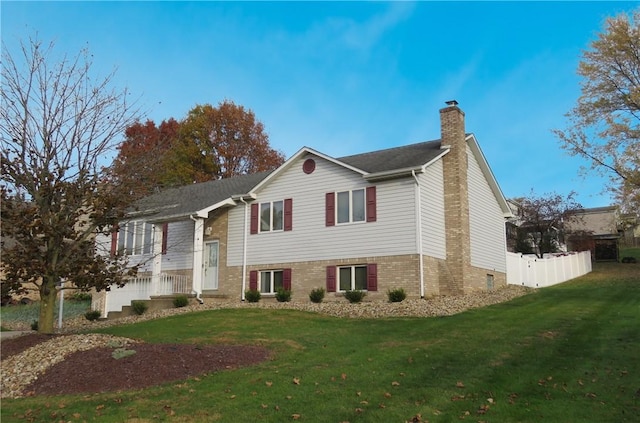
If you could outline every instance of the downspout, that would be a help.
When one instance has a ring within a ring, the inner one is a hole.
[[[201,297],[202,292],[194,289],[193,291],[195,292],[196,296],[197,297],[195,297],[199,304],[204,304],[204,301]],[[198,222],[198,219],[194,218],[193,215],[189,215],[190,218],[193,222],[194,220],[194,232],[195,230],[195,226]],[[202,272],[203,271],[201,267],[200,272]],[[203,254],[201,250],[200,254]]]
[[[417,244],[419,256],[419,263],[420,285],[420,298],[424,299],[425,295],[424,284],[424,273],[423,254],[422,231],[421,204],[421,192],[419,182],[415,170],[412,170],[412,175],[416,182],[416,186],[415,190],[416,196],[416,208],[417,240]]]
[[[247,228],[248,208],[248,204],[243,197],[239,197],[240,201],[244,204],[244,221],[243,244],[243,248],[242,271],[242,282],[241,301],[245,301],[246,278],[247,268],[247,241],[248,243],[247,234]]]

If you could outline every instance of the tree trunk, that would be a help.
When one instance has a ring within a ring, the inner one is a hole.
[[[40,289],[40,305],[38,325],[38,333],[51,334],[54,332],[54,325],[55,309],[57,293],[55,277],[51,276],[46,276]]]

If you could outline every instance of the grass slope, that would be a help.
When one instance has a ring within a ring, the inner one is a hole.
[[[186,422],[291,421],[324,422],[399,422],[412,421],[447,422],[471,421],[504,422],[619,422],[640,420],[640,265],[598,264],[590,275],[509,302],[448,317],[365,320],[340,319],[293,311],[247,310],[206,311],[104,330],[106,332],[153,342],[204,343],[243,343],[267,345],[273,352],[272,360],[253,367],[218,373],[142,391],[83,396],[6,400],[2,401],[1,421],[65,421],[144,422],[153,420]]]

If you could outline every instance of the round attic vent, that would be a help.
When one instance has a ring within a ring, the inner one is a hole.
[[[314,160],[309,158],[310,159],[305,160],[303,164],[303,169],[304,173],[309,174],[311,174],[315,169],[316,165]]]

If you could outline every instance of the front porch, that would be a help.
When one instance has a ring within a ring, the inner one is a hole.
[[[146,275],[129,278],[125,286],[120,288],[114,287],[107,291],[92,295],[92,310],[101,310],[101,316],[106,317],[111,313],[123,312],[123,307],[129,307],[132,301],[143,300],[160,299],[177,295],[189,295],[193,294],[193,285],[191,276],[165,273],[161,273],[157,275]]]

